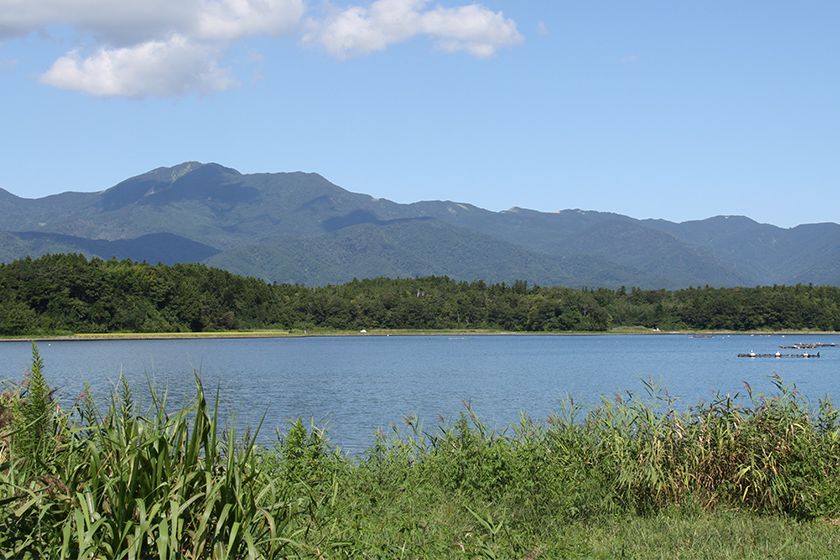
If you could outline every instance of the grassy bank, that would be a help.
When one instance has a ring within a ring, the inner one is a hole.
[[[545,424],[525,420],[503,432],[492,431],[467,409],[455,424],[422,428],[409,418],[402,436],[381,434],[363,456],[348,457],[333,449],[323,432],[298,421],[273,446],[259,447],[220,424],[214,398],[207,398],[198,379],[194,404],[180,411],[170,411],[163,396],[154,396],[148,406],[138,405],[125,385],[102,411],[83,393],[72,411],[55,410],[37,353],[25,387],[4,394],[0,416],[0,552],[14,558],[616,558],[831,558],[840,542],[840,425],[837,412],[828,402],[810,404],[779,380],[774,396],[722,397],[684,411],[653,389],[650,399],[607,400],[584,416],[570,400]]]
[[[372,336],[433,336],[515,334],[541,334],[539,333],[512,333],[501,330],[487,329],[382,329],[358,330],[314,328],[310,329],[268,329],[190,332],[119,332],[97,333],[66,333],[44,334],[36,336],[17,336],[0,338],[0,341],[14,341],[29,340],[44,341],[67,340],[137,340],[170,339],[175,340],[188,339],[269,338]]]
[[[274,329],[186,332],[120,332],[98,333],[53,333],[36,335],[0,337],[0,342],[39,341],[110,340],[167,340],[200,339],[277,338],[324,337],[441,336],[489,336],[496,335],[519,336],[582,336],[605,335],[753,335],[761,336],[774,335],[799,335],[803,336],[836,335],[840,332],[816,330],[755,330],[743,331],[721,330],[656,330],[640,326],[615,327],[606,331],[555,331],[533,332],[507,331],[499,329],[375,329],[355,330],[322,328],[304,329]]]

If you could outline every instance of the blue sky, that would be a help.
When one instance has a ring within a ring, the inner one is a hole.
[[[35,197],[67,190],[100,190],[152,168],[192,160],[218,162],[245,172],[302,170],[318,172],[344,188],[402,202],[430,199],[464,200],[496,211],[517,206],[547,211],[575,207],[680,221],[722,214],[741,214],[783,226],[840,219],[840,4],[834,1],[570,2],[555,0],[465,2],[409,0],[346,1],[264,0],[198,0],[127,2],[104,0],[0,0],[0,86],[3,92],[0,187],[22,196]]]

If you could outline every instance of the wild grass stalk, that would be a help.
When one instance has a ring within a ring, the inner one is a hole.
[[[218,394],[209,401],[199,378],[191,406],[170,411],[164,394],[153,391],[149,408],[140,407],[124,382],[103,412],[84,394],[72,411],[62,412],[51,402],[46,384],[36,391],[43,366],[35,348],[29,387],[6,397],[3,406],[13,412],[12,424],[0,427],[0,551],[9,558],[288,558],[459,556],[494,558],[539,554],[565,530],[617,516],[719,516],[733,511],[756,517],[773,514],[789,521],[840,518],[840,428],[837,411],[827,399],[813,406],[795,389],[776,378],[773,396],[725,395],[687,409],[650,384],[646,394],[607,399],[587,413],[570,398],[544,423],[527,418],[504,430],[490,429],[469,406],[454,424],[440,423],[428,430],[414,418],[407,418],[408,433],[379,436],[365,455],[349,457],[331,446],[323,430],[297,422],[271,447],[256,446],[254,436],[238,441],[233,428],[220,426]]]
[[[78,403],[73,421],[54,441],[54,455],[48,462],[32,461],[30,456],[18,456],[17,433],[12,433],[12,459],[4,465],[0,480],[6,509],[0,538],[0,549],[20,558],[34,551],[52,551],[51,558],[237,558],[261,554],[273,557],[294,544],[293,533],[286,530],[294,508],[285,490],[266,477],[254,455],[254,444],[236,446],[233,429],[225,436],[220,436],[218,398],[208,404],[201,382],[196,378],[196,396],[193,405],[169,415],[164,396],[153,396],[152,406],[147,414],[139,414],[126,383],[102,415],[90,401]]]

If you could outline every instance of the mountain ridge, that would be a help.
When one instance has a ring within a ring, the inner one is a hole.
[[[316,173],[294,172],[244,174],[219,164],[190,161],[170,167],[158,167],[98,192],[67,192],[29,200],[0,188],[0,260],[70,250],[107,258],[159,259],[163,262],[204,262],[239,273],[253,274],[271,281],[317,285],[373,276],[445,275],[464,280],[511,281],[521,279],[537,283],[572,286],[674,288],[703,285],[732,286],[795,283],[840,284],[840,225],[830,222],[783,228],[744,216],[724,215],[678,223],[662,219],[638,219],[611,212],[575,209],[546,212],[516,207],[498,213],[466,202],[428,200],[403,204],[344,189]]]

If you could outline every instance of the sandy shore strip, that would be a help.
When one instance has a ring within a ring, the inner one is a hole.
[[[0,338],[0,342],[49,341],[69,341],[146,340],[240,339],[274,338],[331,337],[439,336],[586,336],[609,335],[686,335],[714,336],[737,335],[770,336],[830,336],[840,334],[835,331],[742,331],[713,330],[703,331],[665,331],[636,327],[625,327],[604,331],[570,332],[520,332],[484,329],[387,329],[351,330],[306,330],[302,329],[286,330],[223,331],[213,332],[165,332],[143,333],[83,333],[52,335],[35,335]]]

